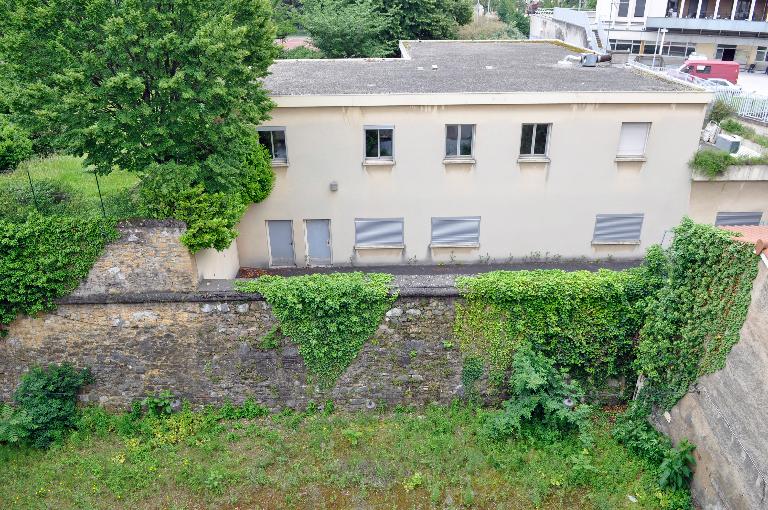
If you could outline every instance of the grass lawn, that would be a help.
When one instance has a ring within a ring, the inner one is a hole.
[[[97,408],[87,408],[78,430],[63,443],[47,451],[0,446],[0,509],[283,509],[426,509],[430,508],[527,509],[643,509],[660,508],[655,472],[610,438],[610,415],[600,411],[594,420],[595,447],[585,451],[576,436],[560,438],[541,432],[528,438],[500,443],[489,442],[477,434],[483,413],[462,405],[390,413],[276,414],[254,418],[222,417],[222,411],[194,412],[187,410],[163,418],[111,415]]]
[[[14,187],[24,192],[28,192],[29,186],[28,170],[38,195],[45,193],[44,186],[46,182],[51,182],[62,186],[77,196],[71,207],[73,213],[88,210],[101,212],[101,207],[95,177],[83,164],[83,158],[57,155],[42,159],[34,158],[23,163],[13,172],[4,174],[0,173],[0,189]],[[107,175],[99,177],[99,184],[108,214],[122,216],[125,212],[124,195],[139,182],[136,175],[125,171],[114,171]]]

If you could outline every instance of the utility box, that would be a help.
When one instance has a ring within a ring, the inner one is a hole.
[[[715,141],[715,146],[719,149],[727,152],[732,154],[738,152],[740,146],[741,138],[737,136],[720,133],[717,137]]]

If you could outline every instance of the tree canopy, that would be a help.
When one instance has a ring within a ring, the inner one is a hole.
[[[153,163],[195,164],[230,158],[231,147],[240,145],[242,138],[252,135],[248,127],[265,119],[272,104],[257,80],[263,77],[277,52],[273,42],[275,32],[268,0],[52,0],[42,3],[37,0],[4,0],[6,11],[0,18],[0,59],[6,63],[5,71],[16,85],[11,95],[11,117],[29,131],[39,151],[62,150],[87,156],[87,161],[102,173],[117,167],[141,172]]]

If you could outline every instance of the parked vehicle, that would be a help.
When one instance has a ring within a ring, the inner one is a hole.
[[[731,61],[709,60],[688,60],[680,67],[679,71],[703,79],[723,79],[735,85],[738,79],[740,67],[738,62]]]
[[[719,87],[727,87],[736,90],[741,90],[742,87],[722,78],[709,78],[707,81]]]

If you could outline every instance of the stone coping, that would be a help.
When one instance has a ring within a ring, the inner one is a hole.
[[[722,174],[712,178],[702,175],[696,171],[692,172],[692,181],[701,181],[705,182],[712,181],[768,181],[768,165],[738,165],[728,167]]]

